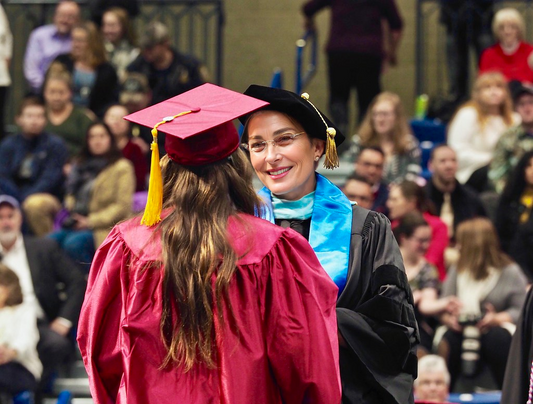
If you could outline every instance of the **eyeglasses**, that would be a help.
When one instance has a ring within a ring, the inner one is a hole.
[[[291,145],[297,137],[305,133],[306,132],[300,132],[295,134],[287,133],[281,134],[272,140],[252,140],[248,143],[241,144],[242,147],[247,150],[256,153],[260,153],[264,151],[269,143],[277,147],[286,147]]]

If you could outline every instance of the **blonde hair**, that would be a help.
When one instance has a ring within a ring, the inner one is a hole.
[[[458,272],[469,271],[476,280],[484,280],[489,274],[489,268],[494,268],[501,271],[505,266],[512,262],[509,257],[501,251],[499,240],[494,227],[489,219],[480,217],[464,221],[458,226],[456,240],[458,245],[460,245],[460,254],[457,266]]]
[[[495,37],[500,41],[499,32],[500,28],[504,23],[509,22],[515,24],[518,29],[518,39],[521,40],[523,39],[525,31],[525,24],[524,20],[522,16],[516,9],[512,8],[503,8],[496,13],[493,20],[492,25],[492,30]]]
[[[465,103],[456,113],[460,110],[466,107],[471,107],[476,110],[480,127],[483,130],[490,116],[486,106],[481,102],[481,91],[485,88],[494,85],[498,86],[504,90],[504,98],[499,108],[499,114],[507,126],[511,126],[513,122],[513,104],[509,89],[505,78],[500,72],[487,72],[479,76],[474,83],[471,96],[471,100]]]
[[[376,105],[382,102],[390,102],[393,106],[395,117],[395,122],[392,139],[394,147],[394,152],[398,154],[403,154],[409,149],[410,129],[405,115],[400,97],[396,94],[391,92],[382,92],[373,99],[367,111],[359,129],[358,134],[361,140],[361,145],[365,147],[372,146],[380,146],[380,140],[378,134],[375,129],[373,124],[372,117],[373,111]]]

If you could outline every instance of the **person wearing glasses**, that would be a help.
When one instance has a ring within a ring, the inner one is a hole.
[[[334,168],[339,164],[336,149],[345,138],[314,105],[307,94],[298,95],[285,90],[252,85],[246,90],[245,94],[270,103],[257,111],[240,118],[245,125],[242,139],[243,147],[248,150],[252,166],[265,187],[259,191],[264,203],[260,211],[262,217],[283,227],[293,228],[308,240],[323,267],[339,288],[337,307],[338,334],[340,349],[340,367],[343,390],[343,403],[413,403],[412,385],[416,370],[416,346],[419,339],[414,313],[412,296],[406,277],[400,252],[392,234],[388,219],[383,215],[352,204],[342,191],[316,172],[321,157],[325,154],[324,165],[328,168]]]
[[[356,156],[360,153],[361,148],[371,146],[378,147],[383,151],[385,159],[383,170],[383,177],[386,183],[400,182],[405,179],[415,180],[421,174],[421,154],[418,141],[412,134],[399,96],[391,92],[382,92],[375,97],[369,107],[359,128],[358,134],[352,138],[351,153]]]

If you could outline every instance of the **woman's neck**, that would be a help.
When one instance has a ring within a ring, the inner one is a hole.
[[[407,266],[412,267],[416,266],[420,263],[421,259],[421,258],[418,254],[408,251],[404,248],[400,247],[401,254],[405,265],[407,268]]]
[[[121,150],[123,150],[126,145],[127,145],[128,141],[129,140],[127,136],[118,136],[120,137],[115,137],[117,146]]]
[[[60,125],[66,121],[71,114],[73,110],[74,106],[72,102],[68,102],[61,110],[58,110],[48,109],[48,119],[52,124],[56,126]]]
[[[75,61],[75,65],[74,63],[76,69],[85,71],[92,72],[95,70],[88,62],[86,56]]]
[[[501,106],[499,105],[491,105],[486,107],[487,114],[493,116],[497,116],[501,115]]]
[[[517,40],[517,41],[510,43],[501,43],[500,45],[504,53],[505,54],[509,55],[514,54],[517,50],[520,44],[520,41]]]

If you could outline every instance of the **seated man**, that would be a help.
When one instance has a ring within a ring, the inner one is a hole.
[[[385,154],[381,148],[371,146],[362,148],[359,153],[355,162],[355,173],[366,179],[372,185],[373,201],[372,210],[388,215],[388,210],[386,206],[386,202],[389,194],[388,186],[383,181],[383,171],[385,159]]]
[[[46,122],[45,107],[43,101],[35,96],[30,96],[23,99],[15,120],[21,129],[21,133],[6,138],[0,144],[0,193],[10,195],[22,202],[28,223],[33,233],[38,236],[45,235],[52,230],[54,218],[61,208],[60,197],[62,192],[63,174],[63,167],[67,160],[68,152],[63,140],[55,135],[44,132]]]
[[[17,199],[7,195],[0,195],[0,252],[1,262],[14,271],[18,276],[20,280],[24,303],[33,305],[38,318],[37,322],[40,338],[37,348],[43,367],[41,386],[46,386],[54,369],[68,358],[74,347],[73,342],[69,336],[70,331],[76,326],[85,290],[85,282],[83,274],[79,269],[66,255],[53,240],[46,238],[34,238],[21,235],[22,214]]]
[[[58,55],[70,52],[72,45],[71,30],[79,22],[80,16],[80,9],[78,5],[75,1],[60,1],[57,5],[54,16],[53,24],[41,26],[31,32],[27,45],[24,60],[24,75],[31,89],[35,93],[40,93],[44,78],[50,64]]]
[[[374,198],[371,185],[367,179],[361,176],[356,173],[352,173],[347,179],[342,189],[343,192],[348,198],[351,202],[356,202],[360,206],[367,209],[372,209]]]
[[[442,403],[447,402],[449,392],[450,376],[445,361],[442,357],[435,355],[427,355],[418,360],[418,377],[414,382],[414,393],[416,402],[421,402],[428,403],[432,402],[437,403]]]
[[[460,223],[471,218],[487,215],[480,199],[476,193],[467,186],[460,184],[456,178],[457,168],[458,167],[456,154],[453,149],[445,144],[442,144],[435,147],[432,151],[428,166],[432,176],[425,186],[425,190],[428,197],[433,203],[436,209],[436,213],[447,226],[449,238],[453,238],[455,230]]]
[[[152,105],[182,93],[206,82],[206,68],[194,57],[180,53],[170,45],[170,37],[168,29],[163,23],[155,21],[147,26],[140,40],[141,54],[126,69],[131,72],[138,72],[143,74],[147,77],[152,93]]]

